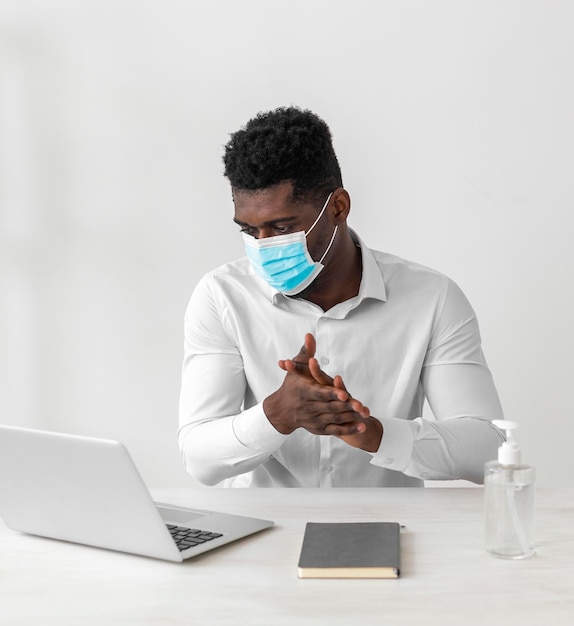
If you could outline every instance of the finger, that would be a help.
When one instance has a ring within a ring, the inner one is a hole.
[[[283,365],[282,369],[290,373],[304,376],[308,378],[311,378],[308,365],[307,363],[301,363],[291,359],[287,359],[282,361]]]
[[[330,423],[342,424],[348,422],[362,422],[364,419],[359,412],[355,411],[349,402],[336,399],[332,399],[324,400],[318,399],[316,400],[309,400],[301,409],[299,413],[300,418],[307,422],[314,422],[321,428]]]
[[[320,435],[332,435],[337,436],[358,434],[366,431],[366,426],[363,421],[359,417],[352,413],[336,415],[329,416],[325,415],[320,418],[316,416],[312,419],[299,420],[296,426],[297,428],[301,427],[313,434]]]
[[[370,417],[370,410],[358,400],[349,395],[349,401],[354,410],[359,413],[363,417]],[[341,376],[340,375],[336,375],[333,381],[333,386],[337,388],[342,390],[347,391]]]
[[[361,402],[351,397],[349,399],[349,403],[353,410],[359,414],[364,418],[370,417],[370,409],[362,404]]]
[[[324,372],[320,367],[317,359],[313,357],[309,361],[309,368],[310,372],[313,377],[319,384],[333,386],[334,381],[331,377]]]
[[[309,358],[314,357],[316,350],[316,341],[313,334],[307,333],[305,337],[304,345],[305,351]]]
[[[342,378],[340,375],[336,375],[334,379],[333,380],[333,385],[336,387],[344,390],[347,391]]]
[[[366,424],[363,422],[353,422],[349,423],[337,424],[333,423],[328,425],[324,430],[324,434],[339,437],[354,435],[364,433],[366,430]]]
[[[283,370],[289,372],[309,376],[308,367],[308,363],[310,358],[314,357],[316,346],[315,338],[310,332],[305,335],[304,343],[299,352],[293,359],[280,359],[278,362],[279,367]]]
[[[299,352],[292,360],[301,363],[308,363],[310,358],[314,357],[316,349],[316,342],[314,337],[310,332],[305,335],[304,343]]]
[[[346,391],[336,388],[329,384],[325,385],[317,385],[315,379],[313,379],[315,386],[313,390],[315,394],[313,399],[327,401],[337,401],[345,403],[349,409],[353,409],[349,403],[351,399],[350,395]]]

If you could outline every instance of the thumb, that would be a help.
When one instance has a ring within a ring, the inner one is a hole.
[[[299,352],[292,360],[298,363],[308,364],[309,360],[315,356],[316,348],[316,342],[314,336],[310,333],[306,333],[304,343]]]
[[[316,342],[314,337],[310,332],[305,335],[304,343],[299,352],[293,359],[280,360],[278,364],[280,368],[287,372],[309,376],[309,361],[314,357],[316,348]]]
[[[303,365],[309,365],[309,359],[312,359],[315,355],[315,351],[317,348],[317,344],[314,336],[310,333],[305,334],[305,340],[298,354],[291,359],[290,360]]]

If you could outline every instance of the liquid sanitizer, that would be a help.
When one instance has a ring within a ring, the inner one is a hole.
[[[507,559],[523,559],[533,555],[534,515],[534,491],[535,471],[533,467],[521,464],[521,451],[513,436],[513,431],[518,427],[516,423],[504,420],[494,420],[493,424],[506,432],[507,440],[499,447],[498,460],[489,462],[485,466],[484,486],[485,508],[485,549],[491,556]]]

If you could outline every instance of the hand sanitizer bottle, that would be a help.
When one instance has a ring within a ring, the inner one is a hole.
[[[515,423],[503,420],[494,420],[492,424],[506,431],[507,440],[499,448],[497,461],[488,462],[485,466],[484,486],[485,508],[485,549],[491,556],[508,559],[521,559],[533,556],[534,506],[534,491],[535,471],[533,467],[521,464],[521,451],[513,437],[513,431],[519,426]]]

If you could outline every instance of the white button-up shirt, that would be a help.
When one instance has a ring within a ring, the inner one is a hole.
[[[304,299],[284,296],[255,275],[246,257],[225,265],[204,276],[192,294],[186,313],[179,438],[182,457],[188,472],[205,484],[241,487],[361,487],[422,486],[424,479],[465,479],[482,483],[484,462],[494,459],[503,436],[490,422],[503,417],[499,400],[482,352],[478,324],[472,308],[456,283],[436,271],[382,252],[370,250],[357,238],[362,252],[363,272],[359,295],[326,311]],[[261,405],[264,399],[280,387],[285,374],[276,361],[297,355],[308,331],[316,337],[318,362],[329,376],[341,375],[349,392],[362,402],[383,425],[384,431],[379,450],[373,454],[350,446],[334,436],[316,436],[300,428],[288,435],[280,434],[269,422]],[[423,403],[426,396],[434,417],[423,416]]]

